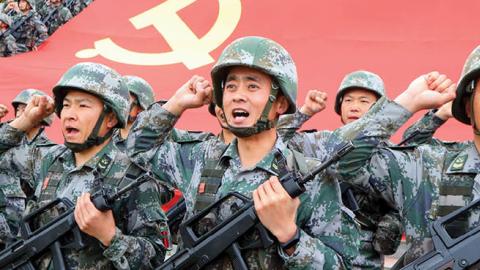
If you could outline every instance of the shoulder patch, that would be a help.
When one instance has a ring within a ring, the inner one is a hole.
[[[452,170],[451,168],[452,171],[457,171],[462,170],[467,160],[468,156],[466,155],[460,155],[456,157],[451,166]]]

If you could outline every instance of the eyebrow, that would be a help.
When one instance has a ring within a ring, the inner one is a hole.
[[[83,102],[87,102],[92,103],[92,100],[88,98],[74,98],[73,100],[68,98],[69,97],[65,97],[64,100],[64,101],[71,102],[75,101],[75,102],[79,103]]]
[[[258,76],[251,75],[247,75],[243,77],[248,81],[260,82],[260,78],[256,77]],[[235,75],[228,75],[226,81],[239,80],[239,76]]]

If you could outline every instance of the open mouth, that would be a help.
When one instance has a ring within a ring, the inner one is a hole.
[[[250,113],[245,110],[241,109],[236,109],[234,110],[233,110],[232,114],[235,121],[240,121],[248,117]]]
[[[78,133],[79,131],[80,130],[72,127],[68,127],[64,130],[66,131],[66,135],[74,135]]]

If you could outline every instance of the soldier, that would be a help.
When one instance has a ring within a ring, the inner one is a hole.
[[[14,17],[14,23],[20,24],[20,27],[13,33],[15,38],[16,38],[17,44],[21,44],[24,50],[36,50],[39,45],[48,38],[48,30],[44,23],[41,20],[39,15],[35,10],[35,4],[34,0],[19,0],[18,4],[20,12],[21,13]]]
[[[347,182],[341,182],[343,203],[355,213],[357,222],[361,225],[361,242],[360,253],[353,264],[370,269],[383,269],[383,255],[393,254],[399,245],[403,229],[398,211],[388,206],[363,190],[351,185]],[[380,98],[386,96],[384,83],[380,76],[369,71],[359,70],[348,74],[344,77],[337,92],[334,109],[344,125],[350,124],[361,118]],[[325,107],[326,93],[311,89],[307,94],[304,105],[295,114],[283,116],[278,124],[288,134],[290,130],[298,130],[302,124]],[[294,136],[289,142],[290,146],[310,157],[322,157],[325,143],[332,139],[332,131],[325,130],[323,131],[290,134],[286,137]]]
[[[35,186],[31,173],[40,170],[39,162],[55,144],[47,138],[44,131],[44,127],[49,126],[54,118],[50,116],[45,118],[38,124],[25,131],[25,135],[17,146],[12,148],[10,144],[6,147],[0,143],[0,188],[1,192],[0,197],[0,241],[3,245],[8,244],[14,240],[19,228],[19,224],[27,202],[33,197]],[[32,89],[27,89],[20,92],[12,102],[16,118],[20,117],[24,111],[27,103],[35,96],[48,96],[40,90]]]
[[[72,0],[74,1],[71,12],[72,12],[73,16],[75,16],[79,14],[85,8],[93,2],[93,0]]]
[[[143,184],[115,202],[112,209],[105,212],[98,211],[90,200],[90,193],[97,192],[102,188],[114,190],[124,187],[143,174],[140,169],[129,161],[128,157],[114,146],[111,137],[114,128],[123,128],[127,122],[128,110],[128,91],[120,75],[112,69],[103,65],[94,63],[79,63],[68,70],[53,89],[55,104],[42,97],[36,97],[29,103],[20,117],[1,128],[2,143],[6,145],[18,145],[24,131],[30,128],[54,110],[61,120],[65,145],[49,152],[41,162],[41,169],[37,176],[36,202],[29,206],[32,210],[42,206],[58,197],[68,198],[76,204],[74,215],[80,230],[98,240],[81,250],[66,249],[64,255],[67,269],[141,269],[151,267],[154,262],[162,261],[169,242],[169,237],[165,214],[161,211],[160,196],[156,184],[150,181]],[[37,266],[41,269],[48,268],[49,260],[44,256]]]
[[[2,104],[0,104],[0,121],[1,123],[1,119],[7,115],[8,114],[8,110],[7,106],[6,106]]]
[[[425,144],[402,147],[390,147],[377,143],[385,140],[399,128],[384,125],[381,129],[372,128],[372,123],[378,123],[380,115],[368,112],[360,121],[359,125],[371,129],[377,135],[366,138],[362,138],[358,150],[357,161],[347,164],[339,161],[339,170],[345,179],[349,179],[372,194],[382,198],[393,207],[397,207],[402,215],[407,241],[410,246],[402,262],[407,263],[433,249],[429,227],[431,222],[470,202],[472,198],[472,188],[478,167],[474,160],[478,159],[478,154],[473,143],[460,143],[454,148],[438,144]],[[405,92],[396,98],[394,102],[388,102],[386,106],[399,107],[398,118],[398,123],[403,123],[414,113],[421,109],[437,107],[450,101],[455,97],[454,90],[455,85],[446,76],[432,73],[413,81],[413,85],[425,84],[431,89],[438,90],[424,93],[421,97],[425,99],[426,106],[417,104],[418,99]],[[466,99],[466,85],[473,79],[471,66],[472,62],[468,61],[459,85],[454,103]],[[469,60],[477,61],[474,54]],[[454,226],[462,226],[461,221]],[[465,113],[465,104],[461,103]]]
[[[155,103],[137,119],[127,140],[127,151],[134,161],[150,168],[174,184],[183,192],[187,207],[186,217],[190,217],[229,192],[236,191],[253,199],[260,221],[281,243],[266,249],[253,248],[242,252],[250,269],[313,269],[350,268],[357,251],[357,232],[349,215],[341,209],[339,184],[326,174],[323,180],[317,179],[308,184],[307,193],[296,199],[291,198],[278,181],[279,170],[298,168],[293,164],[302,164],[302,174],[309,170],[305,166],[319,164],[312,160],[306,160],[301,154],[290,151],[282,141],[278,139],[274,123],[280,114],[295,111],[297,80],[295,65],[286,50],[273,41],[258,37],[247,37],[236,40],[224,50],[212,71],[212,75],[215,103],[222,109],[228,129],[237,137],[227,146],[218,140],[209,140],[198,144],[185,146],[166,140],[166,136],[184,110],[208,104],[211,87],[208,81],[195,76],[175,93],[163,107]],[[223,256],[207,266],[213,269],[233,269],[230,260]],[[219,219],[228,218],[230,210],[221,208]],[[258,234],[249,234],[244,237],[250,241],[258,240]],[[281,162],[280,156],[293,162],[286,164]],[[331,145],[333,151],[339,145]]]
[[[63,5],[64,0],[51,0],[46,4],[44,5],[42,9],[39,9],[39,13],[41,17],[43,22],[44,22],[48,29],[48,35],[52,34],[61,26],[67,22],[73,17],[69,9]]]
[[[10,32],[7,32],[9,28],[10,28],[12,24],[12,20],[11,19],[8,15],[0,13],[0,56],[5,57],[11,56],[17,54],[18,50],[17,44],[15,39]]]
[[[18,6],[18,2],[15,0],[8,0],[4,3],[0,4],[0,13],[3,13],[11,17],[13,17],[20,13],[20,11]]]

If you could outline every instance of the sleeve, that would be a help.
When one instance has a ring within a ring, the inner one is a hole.
[[[141,269],[145,266],[151,267],[164,261],[166,251],[170,246],[171,241],[167,223],[167,219],[161,208],[160,196],[155,184],[147,182],[139,187],[126,202],[120,205],[123,211],[126,220],[120,221],[116,218],[116,222],[117,226],[115,234],[109,247],[103,251],[103,255],[111,261],[116,269]]]
[[[3,153],[14,147],[19,146],[22,140],[25,136],[24,132],[12,127],[8,124],[4,124],[0,126],[0,158]]]
[[[169,139],[174,125],[179,118],[164,109],[158,104],[154,104],[147,110],[141,113],[135,122],[127,139],[127,153],[134,162],[144,168],[150,170],[160,178],[184,192],[186,188],[195,168],[196,162],[203,159],[204,151],[203,142],[191,143],[184,144],[175,142]]]
[[[35,17],[35,26],[36,34],[38,38],[36,39],[35,46],[38,46],[44,42],[48,37],[48,29],[42,21],[37,17],[36,19]]]
[[[443,125],[446,121],[442,119],[435,115],[436,110],[432,110],[425,114],[422,118],[416,122],[405,131],[402,137],[402,142],[398,145],[409,145],[416,146],[424,143],[437,144],[441,143],[438,139],[434,139],[433,136],[437,129]]]
[[[302,113],[298,110],[296,110],[296,112],[292,114],[288,114],[280,116],[280,118],[277,124],[277,131],[281,138],[285,141],[286,141],[290,140],[306,121],[308,121],[311,117],[307,115]]]
[[[299,209],[297,223],[303,224],[300,227],[300,239],[293,254],[289,256],[279,248],[279,254],[284,259],[288,269],[351,269],[353,261],[358,253],[359,243],[359,238],[358,230],[352,218],[344,209],[341,203],[339,186],[335,180],[330,178],[321,180],[316,178],[318,184],[309,185],[307,191],[309,195],[301,197],[303,209]]]

